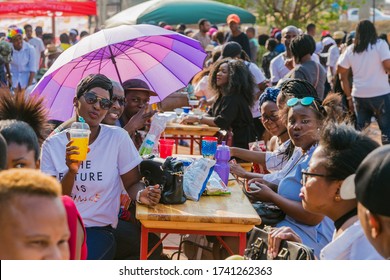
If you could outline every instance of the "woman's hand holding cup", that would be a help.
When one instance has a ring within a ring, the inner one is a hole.
[[[68,167],[70,172],[74,174],[76,174],[77,173],[81,163],[81,161],[73,159],[71,159],[72,155],[78,155],[79,153],[79,147],[73,145],[73,140],[71,140],[67,143],[66,148],[66,164]]]

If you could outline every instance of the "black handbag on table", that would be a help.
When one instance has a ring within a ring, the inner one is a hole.
[[[164,162],[158,159],[146,159],[141,162],[140,167],[140,171],[144,181],[146,185],[152,185],[159,184],[162,189],[160,203],[165,204],[183,204],[186,200],[183,189],[183,173],[184,167],[182,162],[175,159],[169,156]]]
[[[263,260],[272,259],[268,257],[268,235],[269,227],[266,227],[266,231],[255,227],[251,232],[250,237],[247,244],[247,248],[245,251],[244,258],[252,260]],[[280,244],[280,249],[276,258],[273,259],[277,260],[314,260],[314,254],[312,249],[305,245],[300,243],[289,241],[283,240]]]

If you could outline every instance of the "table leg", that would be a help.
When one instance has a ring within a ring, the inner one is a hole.
[[[148,236],[149,230],[142,225],[141,226],[141,237],[140,254],[140,260],[145,260],[147,259],[148,249]]]
[[[191,135],[190,138],[190,154],[193,155],[194,143],[194,136]]]
[[[242,255],[243,257],[246,247],[246,234],[245,232],[243,233],[239,233],[239,255]]]

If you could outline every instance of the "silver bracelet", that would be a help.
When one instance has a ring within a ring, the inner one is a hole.
[[[141,204],[143,204],[140,200],[141,192],[144,190],[139,190],[137,193],[136,197],[136,201]]]

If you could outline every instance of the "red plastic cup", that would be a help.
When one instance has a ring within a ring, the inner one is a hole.
[[[175,140],[171,139],[159,139],[159,149],[160,157],[163,158],[167,158],[168,156],[172,156],[174,143],[175,143]]]

